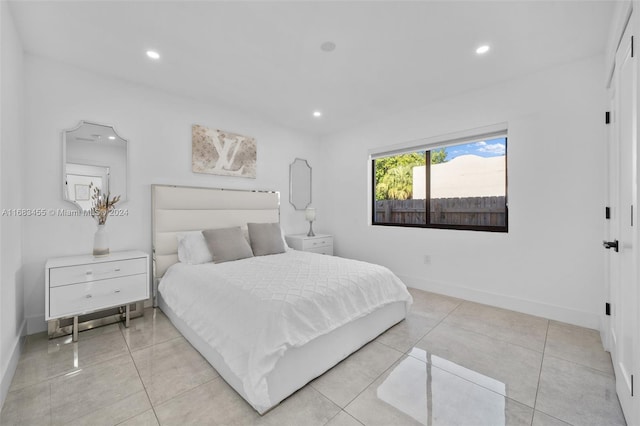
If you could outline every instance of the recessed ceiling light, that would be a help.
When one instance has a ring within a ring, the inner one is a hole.
[[[322,112],[318,111],[314,111],[313,114],[314,117],[318,118],[322,116]]]
[[[152,59],[157,60],[160,58],[160,54],[157,52],[152,50],[148,50],[146,53],[147,56]]]
[[[476,53],[481,55],[486,53],[490,50],[490,46],[488,45],[482,45],[476,49]]]
[[[113,140],[117,139],[114,137],[116,136],[109,136],[108,139]]]
[[[325,52],[330,52],[336,49],[336,44],[330,41],[328,41],[321,44],[321,50]]]

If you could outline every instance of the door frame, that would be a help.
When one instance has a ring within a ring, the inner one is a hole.
[[[605,86],[607,91],[607,100],[606,111],[611,111],[611,119],[615,121],[615,99],[613,99],[612,88],[615,67],[616,53],[626,30],[629,25],[639,28],[640,13],[633,15],[634,5],[640,10],[640,0],[621,2],[617,4],[609,39],[605,62],[606,70]],[[611,163],[609,157],[611,153],[609,148],[612,143],[616,143],[613,127],[609,127],[605,133],[606,140],[604,156],[603,157],[606,162],[604,176],[606,184],[606,191],[604,196],[605,206],[611,207],[612,195],[610,191],[610,171]],[[612,338],[611,331],[611,317],[606,315],[602,306],[601,322],[600,329],[601,339],[605,350],[611,351]],[[603,294],[605,303],[610,303],[611,294],[610,275],[610,262],[608,253],[604,252],[605,259],[604,268],[604,284]],[[604,218],[603,235],[605,241],[614,236],[610,221]],[[616,156],[618,151],[616,146]]]

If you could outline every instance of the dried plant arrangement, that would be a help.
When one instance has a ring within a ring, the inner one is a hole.
[[[115,208],[115,204],[120,200],[121,196],[119,195],[112,198],[110,193],[105,194],[96,186],[91,183],[90,186],[92,206],[91,211],[91,216],[97,221],[98,225],[105,225],[109,214]]]

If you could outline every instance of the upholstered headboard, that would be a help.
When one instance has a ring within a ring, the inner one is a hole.
[[[279,222],[280,193],[271,191],[256,191],[164,185],[152,185],[152,239],[153,257],[154,299],[157,294],[157,283],[169,267],[178,261],[177,250],[177,234],[181,232],[197,230],[223,228],[235,226],[246,227],[247,222],[260,223]]]

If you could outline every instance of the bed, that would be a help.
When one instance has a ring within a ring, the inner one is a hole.
[[[398,278],[385,268],[367,263],[287,249],[284,253],[257,256],[229,262],[189,265],[178,261],[178,236],[190,231],[236,227],[246,228],[248,223],[266,224],[279,223],[279,193],[266,191],[248,191],[157,185],[152,185],[152,215],[154,301],[182,334],[218,372],[258,413],[263,414],[309,382],[323,373],[406,316],[412,298]]]

